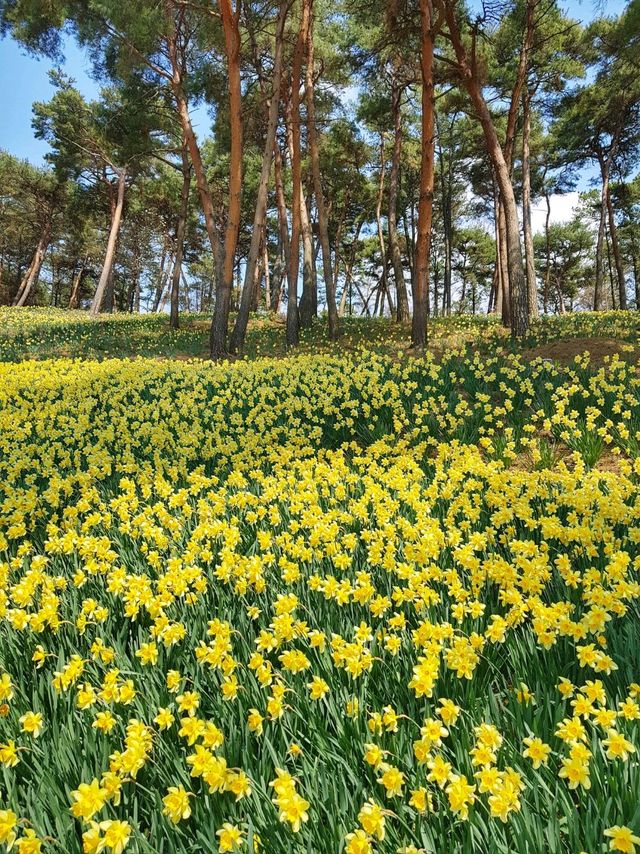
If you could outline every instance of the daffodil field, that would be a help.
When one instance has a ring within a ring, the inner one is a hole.
[[[246,359],[233,363],[147,358],[73,358],[93,336],[88,320],[71,329],[57,314],[3,309],[8,331],[0,341],[0,601],[0,843],[19,854],[96,852],[263,852],[275,854],[415,854],[419,852],[631,852],[640,842],[640,385],[635,346],[639,320],[633,312],[558,318],[541,323],[528,344],[600,334],[618,340],[620,351],[599,361],[585,354],[563,363],[513,349],[496,323],[454,317],[435,326],[438,335],[457,335],[461,342],[418,358],[381,345],[385,327],[378,325],[373,343],[356,339],[340,354],[310,340],[302,356]],[[139,318],[126,335],[134,336],[159,320]],[[20,346],[33,357],[40,341],[43,358],[20,361]]]

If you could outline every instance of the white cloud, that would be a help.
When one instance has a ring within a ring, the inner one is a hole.
[[[561,223],[566,222],[571,219],[579,201],[579,193],[576,191],[562,194],[555,194],[550,196],[550,223]],[[547,212],[546,201],[542,198],[535,201],[531,206],[532,222],[532,229],[534,233],[543,233],[544,231]]]

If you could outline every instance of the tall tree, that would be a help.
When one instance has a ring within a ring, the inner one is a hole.
[[[456,57],[459,73],[468,93],[483,131],[488,154],[492,162],[504,212],[506,247],[512,335],[520,338],[527,332],[529,325],[528,301],[520,238],[517,205],[510,172],[509,162],[500,144],[494,123],[483,94],[475,44],[477,35],[472,28],[470,54],[464,44],[458,18],[456,0],[445,0],[445,14],[449,33]]]
[[[259,187],[255,210],[250,250],[246,265],[244,283],[240,305],[230,344],[230,352],[238,352],[243,346],[248,322],[261,242],[265,239],[268,187],[275,145],[278,122],[283,56],[284,29],[289,8],[289,0],[280,0],[275,35],[272,81]]]

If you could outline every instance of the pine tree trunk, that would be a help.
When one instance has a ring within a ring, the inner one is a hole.
[[[289,259],[286,340],[288,347],[298,346],[299,340],[298,279],[299,274],[302,194],[301,169],[300,85],[304,52],[308,37],[310,12],[309,0],[302,0],[301,18],[292,65],[290,111],[291,147],[292,199],[290,257]]]
[[[160,304],[166,283],[167,279],[165,272],[165,268],[167,260],[168,246],[168,236],[165,232],[163,236],[163,248],[160,262],[158,280],[156,285],[154,298],[152,306],[152,312],[157,314]]]
[[[627,310],[627,305],[626,284],[624,266],[621,255],[613,206],[611,198],[610,188],[607,187],[606,201],[608,214],[609,230],[618,284],[618,304],[620,310]]]
[[[309,328],[318,312],[318,299],[317,278],[314,257],[313,237],[308,208],[304,192],[304,184],[301,177],[300,196],[300,233],[302,241],[303,276],[303,287],[298,307],[300,328]],[[293,141],[291,117],[291,101],[289,100],[287,107],[287,118],[286,125],[288,150],[291,161],[293,160]]]
[[[493,164],[504,210],[511,313],[511,328],[513,337],[523,337],[528,330],[529,322],[527,291],[521,247],[516,200],[507,163],[498,139],[491,115],[481,91],[476,69],[470,67],[455,16],[455,0],[446,0],[445,5],[446,17],[460,72],[482,127],[488,154]]]
[[[89,257],[85,256],[73,280],[68,307],[70,309],[78,309],[80,290],[86,267],[89,261]]]
[[[215,360],[223,358],[227,353],[227,338],[236,256],[236,250],[240,226],[242,179],[242,103],[240,65],[240,37],[239,26],[240,0],[236,0],[237,5],[235,11],[232,6],[232,0],[219,0],[218,4],[223,26],[227,64],[230,129],[229,196],[224,246],[223,272],[217,282],[216,299],[210,333],[210,357]]]
[[[499,243],[500,257],[500,273],[501,295],[500,310],[503,325],[507,328],[511,326],[511,309],[508,252],[508,241],[507,236],[505,210],[500,196],[498,215]]]
[[[549,193],[545,192],[546,209],[545,228],[545,274],[543,296],[543,311],[546,315],[548,311],[549,290],[550,280],[551,251],[550,236],[550,224],[551,206]]]
[[[243,349],[255,285],[256,271],[262,237],[265,231],[269,180],[277,131],[282,70],[283,36],[287,13],[289,7],[288,0],[280,0],[278,18],[276,28],[272,82],[264,149],[254,217],[251,243],[245,271],[245,276],[240,304],[235,324],[230,341],[230,351],[235,354]]]
[[[267,241],[266,233],[263,243],[263,267],[265,282],[265,309],[268,313],[271,309],[271,285],[270,276],[269,259]]]
[[[602,304],[604,285],[604,257],[606,210],[606,199],[609,177],[603,161],[601,161],[602,184],[598,231],[596,245],[596,262],[595,277],[594,300],[593,311],[600,311]]]
[[[452,269],[452,246],[451,181],[451,169],[445,170],[444,158],[441,145],[439,141],[438,146],[438,154],[442,204],[444,263],[443,304],[443,314],[451,315]],[[436,130],[439,138],[439,132],[436,115]]]
[[[396,318],[399,323],[407,324],[410,319],[410,314],[406,284],[405,280],[397,226],[397,214],[399,173],[402,147],[402,123],[401,104],[402,90],[397,79],[397,69],[394,68],[391,84],[391,104],[394,129],[394,136],[391,165],[389,180],[389,194],[388,227],[389,245],[394,273],[397,301],[397,311]]]
[[[303,329],[311,326],[313,319],[317,317],[318,311],[318,297],[317,278],[313,255],[313,241],[312,232],[307,203],[301,186],[300,214],[303,255],[303,289],[299,306],[300,324]]]
[[[32,291],[38,280],[44,258],[51,239],[51,217],[47,217],[39,240],[31,262],[13,302],[14,306],[21,307],[25,305]]]
[[[412,345],[417,348],[425,348],[427,333],[427,325],[430,251],[433,205],[435,145],[435,110],[433,68],[433,57],[434,51],[432,9],[431,0],[420,0],[421,38],[421,79],[422,83],[421,152],[421,162],[415,267],[412,285],[413,298]]]
[[[538,307],[538,299],[531,217],[531,186],[530,163],[530,94],[526,85],[523,90],[523,118],[522,141],[523,207],[523,228],[526,268],[528,304],[530,318],[537,318],[539,314]]]
[[[215,267],[214,278],[217,283],[221,280],[223,272],[223,255],[219,231],[216,222],[211,193],[197,140],[191,122],[187,102],[182,90],[181,74],[174,68],[173,89],[182,130],[187,142],[189,154],[194,171],[199,196],[205,222],[206,229],[214,260]]]
[[[112,277],[115,252],[121,221],[124,201],[126,182],[126,173],[124,169],[118,173],[117,198],[113,213],[107,247],[100,277],[90,309],[90,316],[95,317],[100,311],[105,293]]]
[[[289,268],[290,258],[290,250],[289,229],[287,215],[286,201],[284,192],[283,169],[282,157],[277,140],[274,146],[274,178],[276,193],[276,203],[278,215],[279,239],[280,243],[278,257],[284,256],[285,265],[287,270]],[[277,304],[273,309],[277,312]]]
[[[174,18],[174,5],[172,0],[164,0],[164,13],[169,34],[167,41],[167,51],[171,67],[171,88],[174,98],[178,117],[187,146],[194,172],[206,229],[214,260],[215,269],[213,278],[217,283],[221,281],[223,270],[223,255],[220,235],[216,222],[211,193],[197,140],[192,126],[184,84],[187,62],[186,51],[184,47],[179,51],[178,44],[179,30],[176,26]]]
[[[328,218],[326,210],[321,178],[315,111],[314,50],[314,42],[312,0],[304,0],[309,6],[309,24],[307,32],[306,97],[307,109],[307,131],[309,151],[311,161],[314,191],[323,264],[323,275],[325,286],[328,315],[329,339],[333,341],[337,340],[339,334],[338,317],[334,287],[328,227]]]
[[[346,308],[347,297],[351,295],[351,282],[352,272],[355,261],[359,238],[363,225],[363,218],[361,217],[358,222],[357,229],[351,241],[351,249],[348,261],[345,268],[345,282],[338,309],[339,316],[343,318]]]
[[[381,287],[384,293],[388,292],[387,258],[381,215],[386,171],[386,161],[384,149],[384,132],[380,138],[380,169],[375,213],[376,217],[377,232],[381,261]]]
[[[502,273],[501,264],[500,242],[499,219],[499,194],[495,182],[495,178],[492,173],[493,201],[495,252],[495,262],[487,314],[501,314],[502,290],[502,282],[501,277]]]
[[[170,311],[170,328],[179,329],[179,296],[187,218],[188,214],[191,174],[186,139],[183,139],[181,155],[182,159],[182,173],[183,179],[179,214],[176,231],[176,239],[175,258],[172,275]]]

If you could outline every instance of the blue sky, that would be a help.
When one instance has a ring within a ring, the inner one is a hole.
[[[48,60],[28,55],[11,37],[0,40],[0,148],[39,164],[47,150],[47,144],[33,138],[31,123],[31,104],[37,100],[48,100],[54,92],[47,75],[53,64]],[[89,97],[95,96],[99,88],[90,76],[90,64],[84,52],[77,47],[71,39],[67,39],[64,52],[65,56],[64,70],[76,80],[79,89]],[[626,4],[623,0],[607,0],[597,3],[592,0],[569,0],[564,5],[571,16],[586,23],[599,13],[611,15],[619,14]],[[197,123],[203,132],[208,126],[205,110],[198,110]]]

